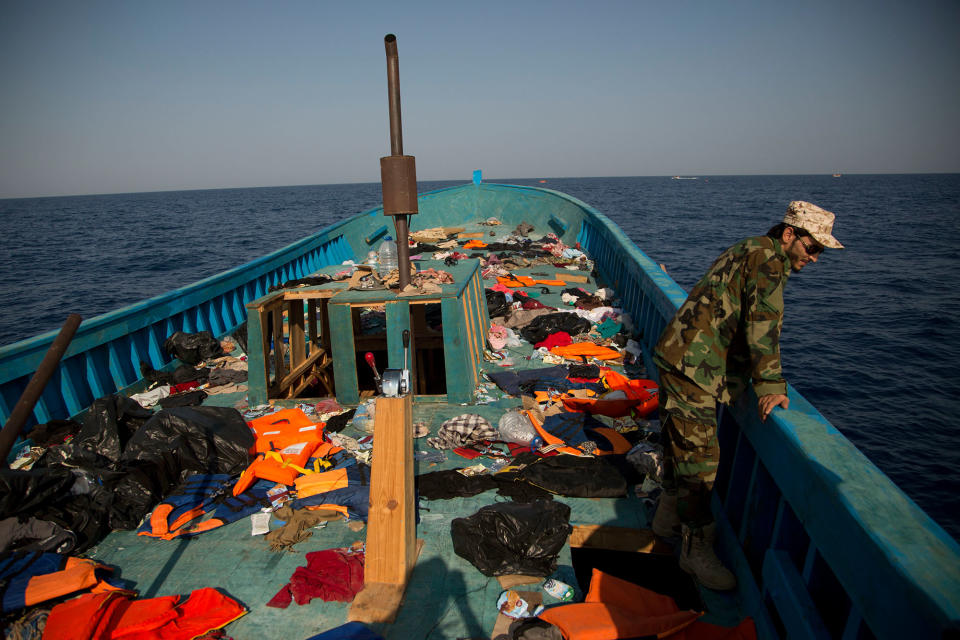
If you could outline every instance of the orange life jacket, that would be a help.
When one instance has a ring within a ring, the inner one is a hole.
[[[497,279],[499,283],[511,288],[530,287],[537,285],[552,286],[565,286],[567,282],[557,279],[535,279],[529,276],[518,275],[499,277]]]
[[[606,640],[612,638],[651,637],[663,638],[675,633],[693,623],[701,614],[696,611],[681,611],[671,597],[662,595],[594,569],[588,593],[583,603],[562,605],[545,610],[538,617],[558,627],[566,640]]]
[[[544,441],[547,444],[539,450],[542,452],[551,451],[555,451],[572,455],[582,456],[586,454],[579,449],[566,445],[565,441],[544,429],[531,411],[525,410],[522,412],[527,415],[538,434]]]
[[[630,379],[609,368],[605,367],[601,369],[601,378],[605,386],[612,391],[622,391],[627,398],[605,400],[603,397],[593,398],[562,397],[563,405],[571,410],[615,417],[625,416],[632,412],[641,417],[646,417],[658,409],[658,387],[652,380]]]
[[[566,345],[553,347],[549,350],[555,354],[571,360],[579,361],[585,358],[595,358],[601,360],[612,360],[621,358],[622,354],[615,350],[588,342],[582,342]]]
[[[80,591],[107,592],[121,589],[106,582],[103,576],[113,570],[90,559],[65,556],[49,552],[27,552],[22,554],[11,554],[4,558],[2,580],[4,584],[2,612],[7,612],[44,602]]]
[[[115,592],[85,595],[56,605],[49,614],[43,636],[44,640],[118,640],[126,638],[150,638],[160,640],[190,640],[222,627],[247,613],[246,608],[212,588],[202,588],[192,592],[186,601],[179,603],[179,596],[165,596],[140,600],[132,600],[133,592]]]
[[[310,418],[299,408],[281,410],[248,422],[255,435],[255,441],[252,452],[258,456],[241,475],[233,489],[233,494],[237,496],[254,484],[259,478],[288,485],[293,485],[297,477],[304,472],[304,467],[310,458],[321,444],[330,444],[323,442],[323,423],[318,423]]]

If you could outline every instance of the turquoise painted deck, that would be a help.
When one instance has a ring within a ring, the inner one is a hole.
[[[354,533],[345,522],[331,522],[295,547],[296,553],[271,553],[263,537],[251,537],[249,518],[187,541],[159,541],[124,532],[113,532],[91,555],[102,561],[121,568],[121,577],[133,581],[144,596],[183,593],[204,586],[218,586],[247,605],[252,612],[226,628],[235,638],[266,638],[282,627],[286,638],[304,638],[345,622],[349,604],[316,601],[304,606],[293,604],[284,611],[264,605],[287,581],[297,566],[305,564],[305,552],[348,545],[364,539],[365,529]],[[497,617],[496,601],[502,589],[496,579],[487,577],[453,552],[449,526],[453,518],[471,515],[483,506],[506,499],[491,491],[473,497],[422,502],[417,537],[426,541],[406,593],[405,604],[394,624],[375,626],[387,638],[403,639],[430,638],[489,637]],[[558,498],[572,507],[571,524],[601,524],[642,529],[649,525],[643,503],[635,497],[615,500]],[[506,408],[520,406],[520,400],[494,390],[495,403],[467,406],[430,401],[414,403],[414,420],[427,422],[433,435],[446,419],[465,413],[476,413],[496,424]],[[475,464],[446,450],[447,461],[438,465],[415,461],[415,474]],[[560,567],[555,577],[575,585],[568,546],[559,557]],[[223,406],[246,405],[243,393],[209,397],[207,402]],[[515,354],[517,368],[546,367],[540,360],[524,360],[533,350],[527,344]],[[736,623],[739,613],[725,605],[710,617],[717,622]],[[561,306],[559,291],[540,297],[548,304]],[[415,450],[435,451],[422,438],[415,441]],[[350,427],[342,433],[355,437],[366,435]],[[498,370],[497,363],[484,363],[486,370]],[[274,518],[272,527],[283,525]],[[539,269],[526,269],[521,274]],[[353,292],[362,297],[366,292]]]
[[[762,426],[756,418],[752,394],[727,413],[720,430],[723,454],[715,501],[723,549],[741,583],[737,601],[707,601],[717,616],[752,615],[762,637],[936,637],[960,627],[960,547],[844,438],[791,386],[789,411],[777,410]],[[175,330],[229,332],[244,319],[244,304],[265,294],[269,284],[298,277],[367,253],[387,231],[380,210],[373,210],[337,224],[284,249],[212,278],[83,323],[33,416],[36,422],[78,414],[96,397],[138,385],[137,363],[144,359],[158,369],[168,363],[160,347],[164,338]],[[648,351],[686,293],[601,213],[574,198],[544,189],[487,184],[469,185],[423,194],[413,228],[460,225],[496,216],[504,221],[504,234],[522,220],[559,233],[567,244],[578,242],[590,253],[605,284],[616,288]],[[284,582],[298,562],[260,550],[243,522],[185,544],[138,540],[129,533],[114,533],[97,549],[97,556],[115,564],[147,594],[166,594],[218,583],[252,608],[253,613],[228,627],[237,638],[270,637],[277,626],[315,633],[336,616],[337,606],[317,603],[280,612],[266,611],[262,605]],[[421,637],[411,627],[429,620],[437,638],[467,636],[489,630],[488,596],[500,588],[443,548],[444,519],[456,512],[475,510],[485,495],[468,504],[442,503],[421,522],[421,536],[436,545],[423,551],[408,597],[432,618],[405,611],[390,637]],[[4,420],[54,337],[54,332],[0,349],[0,417]],[[575,521],[603,524],[631,519],[639,527],[646,517],[626,501],[621,508],[589,502],[575,505]],[[351,542],[360,536],[333,524],[301,548],[305,551]],[[415,412],[428,411],[435,430],[444,411],[469,412],[468,407],[422,404]],[[216,402],[244,402],[238,398],[221,397]]]

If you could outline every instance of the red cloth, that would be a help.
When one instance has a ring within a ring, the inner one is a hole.
[[[518,300],[522,300],[522,308],[526,310],[533,309],[543,308],[548,309],[555,309],[555,307],[551,307],[546,305],[539,301],[525,296],[518,296]]]
[[[201,383],[195,380],[193,381],[185,382],[173,385],[171,385],[170,390],[171,395],[199,387]]]
[[[286,608],[293,600],[299,605],[307,604],[314,598],[319,598],[325,601],[352,601],[356,594],[363,587],[364,557],[363,553],[349,553],[347,549],[338,548],[306,553],[307,566],[297,568],[286,585],[268,602],[267,606],[278,608]]]
[[[560,346],[566,346],[572,344],[572,338],[567,332],[559,331],[549,335],[545,340],[535,344],[536,348],[546,347],[548,350]]]

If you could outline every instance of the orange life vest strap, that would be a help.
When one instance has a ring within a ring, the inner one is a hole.
[[[522,411],[527,415],[539,435],[547,445],[539,450],[543,454],[551,451],[555,451],[572,455],[582,456],[586,455],[581,450],[567,445],[564,440],[546,431],[538,421],[531,411],[526,410]]]

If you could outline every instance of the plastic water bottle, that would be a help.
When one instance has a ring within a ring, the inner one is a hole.
[[[386,236],[380,246],[378,251],[379,271],[380,276],[384,277],[391,271],[398,268],[398,251],[397,246],[391,236]]]

